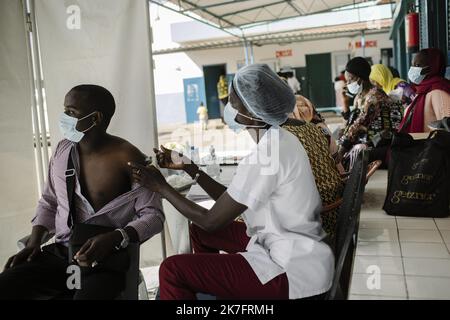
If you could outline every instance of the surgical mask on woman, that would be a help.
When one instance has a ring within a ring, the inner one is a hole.
[[[425,68],[419,67],[411,66],[408,73],[408,77],[413,83],[418,85],[419,84],[425,79],[426,75],[422,75],[422,70]]]
[[[355,95],[359,94],[362,87],[361,86],[357,81],[353,81],[353,82],[348,84],[347,86],[348,90],[351,94]]]
[[[264,128],[268,125],[267,124],[259,125],[245,125],[237,122],[235,119],[238,114],[248,119],[255,121],[264,122],[260,119],[258,119],[251,117],[250,117],[238,112],[235,108],[232,107],[230,102],[228,102],[225,107],[224,110],[224,120],[231,130],[238,134],[241,130],[245,130],[247,128]]]
[[[96,123],[93,123],[88,129],[79,132],[76,128],[78,122],[87,118],[98,111],[95,111],[84,117],[79,119],[68,115],[65,113],[61,113],[59,121],[59,127],[61,132],[65,139],[77,143],[81,141],[87,131],[94,127]]]

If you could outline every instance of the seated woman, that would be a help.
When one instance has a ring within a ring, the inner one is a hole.
[[[348,171],[352,167],[358,153],[363,149],[370,148],[369,155],[369,161],[381,160],[386,164],[386,158],[387,152],[393,133],[398,129],[402,116],[402,112],[398,105],[390,98],[386,94],[383,90],[371,84],[369,77],[371,70],[370,64],[363,57],[356,57],[347,62],[345,75],[348,84],[347,86],[348,90],[351,94],[355,95],[354,104],[355,109],[349,119],[343,134],[339,141],[340,145],[338,155],[338,159],[344,158]]]
[[[384,92],[395,101],[401,102],[404,107],[408,106],[411,102],[415,95],[415,91],[413,87],[408,83],[404,80],[398,77],[394,78],[389,68],[381,64],[376,64],[371,67],[370,80],[373,85],[383,89]]]
[[[428,132],[432,129],[427,126],[432,122],[450,116],[450,81],[444,78],[446,67],[446,59],[443,53],[438,49],[430,48],[421,50],[413,59],[411,68],[408,74],[409,79],[416,85],[416,91],[417,95],[406,111],[401,126],[401,131],[412,133]]]
[[[296,95],[296,108],[294,108],[294,112],[290,115],[290,118],[304,121],[315,125],[320,128],[322,132],[325,136],[328,142],[329,148],[329,152],[335,161],[336,160],[338,151],[338,147],[336,141],[333,137],[331,132],[327,125],[326,126],[325,120],[321,115],[315,108],[311,101],[301,95]],[[341,163],[335,163],[339,173],[343,175],[345,171]]]
[[[286,121],[295,104],[295,98],[289,87],[266,65],[255,64],[240,69],[233,80],[230,92],[230,100],[225,109],[225,119],[232,129],[246,129],[257,144],[251,154],[242,160],[229,187],[225,187],[211,178],[194,164],[173,163],[169,153],[155,150],[159,164],[163,167],[183,169],[193,177],[206,192],[217,202],[208,210],[190,201],[169,186],[157,168],[133,165],[134,176],[137,182],[151,190],[158,192],[172,204],[179,212],[192,221],[191,235],[193,248],[196,254],[175,255],[165,260],[160,267],[160,299],[195,299],[198,292],[210,294],[227,299],[298,299],[322,294],[329,290],[333,279],[334,261],[332,250],[324,241],[325,235],[320,222],[321,201],[305,149],[295,136],[279,126]],[[239,215],[243,216],[245,223],[234,221]],[[219,254],[220,249],[230,254]]]

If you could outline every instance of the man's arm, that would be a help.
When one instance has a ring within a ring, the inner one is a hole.
[[[165,218],[163,213],[161,197],[157,194],[150,192],[147,190],[143,190],[141,194],[137,198],[135,204],[135,210],[138,217],[137,219],[132,221],[124,228],[131,242],[144,242],[156,234],[162,231]],[[124,163],[124,168],[129,176],[130,178],[130,182],[132,185],[132,173],[128,165],[129,160],[146,166],[145,159],[145,155],[138,149],[132,145],[129,144],[125,154]]]
[[[149,239],[163,230],[163,227],[165,219],[162,206],[162,200],[160,195],[143,188],[142,192],[136,200],[135,207],[136,215],[139,217],[128,224],[125,229],[130,238],[130,241],[135,242],[143,242]]]
[[[47,232],[54,233],[55,231],[55,217],[58,205],[57,200],[53,178],[53,170],[54,158],[56,154],[60,151],[61,146],[63,142],[60,142],[57,147],[54,154],[49,163],[47,181],[44,188],[41,198],[38,203],[35,216],[32,220],[32,226],[41,226],[45,228]],[[37,240],[42,239],[41,234],[32,235],[33,240]]]

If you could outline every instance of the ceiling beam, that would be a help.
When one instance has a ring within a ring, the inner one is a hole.
[[[300,16],[304,14],[300,11],[300,10],[296,5],[292,3],[292,0],[289,0],[288,2],[289,6],[293,8]]]
[[[242,13],[251,11],[277,5],[285,3],[287,4],[287,2],[286,0],[282,0],[277,2],[258,6],[245,9],[236,11],[222,15],[221,16],[221,17],[225,17],[235,15]]]
[[[270,19],[254,22],[256,23],[241,25],[240,26],[241,29],[247,29],[271,23],[276,22],[292,19],[297,17],[299,16],[287,16],[289,17],[285,17],[277,19]],[[348,6],[344,6],[344,8],[340,10],[341,7],[334,8],[317,11],[313,13],[306,13],[302,15],[305,16],[309,16],[321,14],[326,13],[334,12],[333,10],[339,9],[337,11],[340,12],[350,11],[354,10],[358,10],[358,8],[356,7],[351,7],[345,8]]]
[[[184,12],[193,11],[202,10],[220,6],[224,6],[232,4],[240,3],[244,2],[253,1],[255,0],[229,0],[231,1],[226,1],[224,2],[207,5],[201,6],[197,6],[196,8],[186,9],[182,10],[183,14]]]
[[[179,10],[177,10],[171,7],[161,3],[156,0],[148,0],[149,2],[164,8],[171,11],[184,15],[192,19],[212,27],[220,30],[234,37],[241,39],[242,37],[222,27],[209,22],[206,20],[200,19],[186,13],[183,13]]]
[[[284,44],[301,42],[306,41],[323,40],[337,38],[344,38],[348,37],[351,38],[360,35],[361,31],[359,28],[354,30],[344,31],[340,31],[318,34],[302,34],[282,36],[273,38],[269,36],[265,39],[247,40],[256,46],[260,46],[278,44]],[[159,55],[175,53],[205,50],[226,48],[241,47],[243,43],[240,41],[229,41],[231,42],[216,43],[218,44],[207,43],[183,47],[177,48],[158,50],[153,51],[153,55]],[[365,30],[366,35],[380,34],[389,32],[389,28],[383,28],[381,29],[375,29]]]
[[[219,16],[213,13],[206,9],[200,9],[200,7],[193,3],[189,1],[185,0],[181,0],[180,2],[185,3],[194,8],[200,10],[213,17],[219,20],[220,21],[224,22],[230,26],[231,27],[239,28],[239,26],[235,25],[235,24],[228,20],[223,18],[223,16]],[[223,27],[221,24],[220,27]]]

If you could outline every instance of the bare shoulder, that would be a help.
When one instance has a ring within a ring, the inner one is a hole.
[[[138,148],[128,141],[122,138],[114,136],[111,136],[112,140],[112,144],[114,152],[118,158],[125,163],[132,162],[143,164],[145,163],[145,158],[146,158],[145,154],[141,152]]]
[[[436,89],[431,91],[425,96],[436,97],[443,97],[449,99],[450,99],[450,94],[447,92],[441,89]]]

